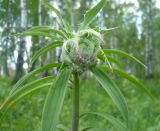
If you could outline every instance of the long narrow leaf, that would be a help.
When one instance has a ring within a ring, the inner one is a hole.
[[[0,108],[0,114],[1,114],[0,118],[2,118],[6,113],[10,107],[11,107],[17,102],[27,95],[37,91],[44,87],[51,85],[52,82],[53,84],[53,78],[55,77],[51,76],[47,76],[49,77],[41,78],[30,83],[23,86],[18,90],[8,97],[6,101],[5,100],[3,104]]]
[[[128,121],[128,109],[124,98],[121,92],[117,86],[115,84],[102,70],[97,67],[92,67],[91,70],[94,75],[96,78],[100,83],[105,90],[112,99],[117,106],[120,111],[121,112],[123,117]]]
[[[43,1],[44,6],[48,7],[48,8],[54,12],[59,18],[62,22],[62,17],[60,11],[54,7],[54,6],[47,2]]]
[[[108,121],[114,126],[117,131],[128,131],[127,127],[121,122],[117,119],[114,117],[110,115],[105,113],[93,112],[90,112],[83,114],[83,116],[90,115],[88,114],[95,115],[104,119]]]
[[[58,21],[59,26],[62,27],[64,26],[66,29],[67,26],[63,19],[61,14],[59,10],[49,3],[47,2],[43,2],[44,6],[45,6],[55,13],[58,17],[60,21],[60,24]]]
[[[58,123],[60,113],[63,103],[65,94],[68,81],[71,74],[71,72],[70,70],[65,68],[66,69],[63,69],[57,78],[57,79],[54,84],[50,89],[47,96],[44,107],[42,122],[42,131],[55,131],[56,129],[56,127]]]
[[[85,29],[93,20],[98,13],[103,7],[105,3],[105,0],[101,0],[97,5],[87,11],[84,17],[84,21],[80,24],[80,30]]]
[[[107,32],[120,28],[118,27],[114,27],[112,28],[104,29],[100,29],[100,32],[106,34],[104,33],[109,33]]]
[[[140,61],[136,58],[134,56],[130,55],[123,51],[114,49],[104,49],[104,51],[103,49],[104,53],[109,54],[109,53],[114,54],[116,54],[130,59],[135,61],[144,67],[147,68],[146,65],[145,65]]]
[[[60,21],[60,22],[57,21],[58,24],[61,29],[63,30],[63,28],[65,28],[64,32],[66,32],[66,34],[68,37],[72,34],[69,28],[67,27],[69,27],[66,21],[64,21],[61,14],[59,10],[49,3],[47,2],[43,2],[44,6],[45,6],[55,13],[58,17]]]
[[[55,33],[62,37],[62,38],[66,38],[65,34],[62,32],[56,29],[54,29],[49,26],[35,26],[31,28],[26,31],[27,32],[39,32],[37,31],[43,32],[47,32],[45,33],[50,32]]]
[[[21,33],[14,35],[17,36],[42,36],[51,38],[55,40],[61,41],[61,39],[49,33],[37,31],[38,32],[34,31],[29,31],[31,32],[28,31],[26,32]]]
[[[11,96],[18,88],[32,77],[37,74],[48,69],[50,69],[55,67],[59,67],[62,65],[59,63],[50,63],[52,64],[48,64],[42,67],[40,67],[29,73],[21,78],[14,86],[10,93]]]
[[[115,63],[113,64],[117,64],[116,65],[121,67],[123,64],[118,60],[110,56],[106,56],[110,62]]]
[[[43,47],[35,53],[33,57],[31,58],[31,62],[34,62],[37,58],[50,50],[51,50],[59,46],[62,46],[62,42],[60,41],[56,41],[54,42],[53,42]]]
[[[4,107],[4,105],[7,105],[8,107],[8,103],[12,101],[18,97],[22,95],[26,92],[33,89],[33,88],[37,86],[42,85],[45,83],[48,83],[53,82],[54,76],[50,76],[42,78],[41,78],[31,82],[23,86],[20,87],[22,88],[17,89],[14,93],[9,96],[8,97],[6,101],[5,100],[2,106],[1,107],[1,111]]]
[[[102,41],[103,43],[103,40],[102,35],[98,32],[92,29],[83,29],[85,30],[81,30],[77,33],[81,36],[87,33],[88,34],[90,34],[96,37]]]
[[[108,61],[113,63],[117,65],[118,66],[122,66],[122,63],[116,59],[110,56],[106,56],[102,51],[99,51],[97,55],[97,56],[102,62],[106,64],[105,61],[106,63],[106,59],[108,59]]]
[[[137,86],[135,87],[138,87],[152,98],[153,98],[153,95],[151,93],[140,81],[133,77],[129,75],[123,71],[118,69],[112,68],[112,72],[125,78],[131,82]],[[105,66],[100,66],[101,68],[106,70],[110,70],[109,67]]]
[[[46,77],[40,78],[31,82],[29,82],[29,83],[22,86],[20,87],[22,88],[17,89],[12,95],[11,94],[9,98],[11,97],[14,98],[12,97],[17,97],[17,96],[22,94],[36,86],[46,83],[49,83],[54,81],[52,80],[56,77],[54,76],[48,76]]]

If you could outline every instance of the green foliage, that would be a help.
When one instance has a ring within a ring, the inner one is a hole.
[[[59,117],[63,103],[65,94],[67,87],[67,83],[69,79],[71,74],[71,70],[67,69],[63,69],[65,70],[62,70],[58,77],[57,77],[55,82],[51,88],[50,89],[47,96],[44,107],[42,122],[42,131],[47,131],[45,130],[52,131],[56,130],[56,125],[57,127]]]
[[[123,91],[129,107],[129,129],[132,131],[158,130],[160,126],[160,116],[159,112],[160,108],[159,99],[159,94],[160,92],[159,87],[160,83],[158,79],[148,81],[148,80],[143,81],[149,88],[157,99],[152,100],[152,101],[145,97],[144,93],[138,92],[131,83],[125,80],[117,78],[116,82],[121,89]],[[12,107],[9,113],[7,113],[3,120],[3,123],[1,123],[1,131],[13,131],[11,130],[22,131],[20,130],[27,131],[40,130],[42,109],[44,104],[44,100],[47,94],[48,86],[47,88],[43,88],[33,95],[26,96],[23,100],[19,101],[16,105]],[[106,92],[103,89],[96,86],[96,81],[94,77],[90,77],[87,81],[83,81],[83,83],[81,86],[81,104],[80,109],[82,114],[89,112],[99,112],[108,115],[108,113],[120,121],[120,115],[114,104],[110,99],[110,98],[106,96]],[[95,115],[87,114],[83,116],[85,117],[80,118],[80,128],[82,129],[86,127],[93,127],[89,131],[104,131],[108,130],[110,131],[114,131],[117,129],[105,119]],[[69,128],[70,124],[71,108],[72,107],[68,106],[72,104],[71,99],[71,89],[66,94],[62,111],[60,117],[60,124],[56,126],[66,125],[64,126]],[[0,77],[0,102],[2,103],[4,100],[4,98],[12,88],[10,84],[10,79]]]
[[[92,8],[87,11],[84,17],[84,21],[80,24],[80,30],[84,29],[92,22],[95,17],[96,13],[97,15],[100,10],[101,10],[105,3],[105,0],[101,0],[96,6]]]
[[[94,18],[104,5],[106,0],[101,0],[97,5],[87,11],[83,21],[80,25],[79,31],[70,30],[70,26],[63,20],[61,15],[59,11],[49,3],[44,4],[56,13],[59,18],[61,22],[59,23],[60,29],[58,30],[47,26],[33,27],[27,31],[16,35],[17,36],[29,36],[27,35],[36,36],[42,36],[50,38],[52,41],[52,43],[48,44],[39,50],[32,58],[32,62],[45,53],[56,48],[57,47],[62,46],[62,54],[61,52],[62,63],[55,63],[46,65],[42,67],[38,68],[24,76],[13,88],[7,100],[3,104],[0,108],[0,118],[2,118],[8,109],[15,102],[19,101],[25,96],[38,90],[51,85],[51,81],[54,81],[48,92],[43,110],[42,123],[42,131],[54,131],[58,128],[59,119],[63,103],[68,87],[69,82],[72,90],[79,88],[79,78],[85,71],[89,71],[93,73],[95,77],[99,82],[111,98],[120,111],[122,115],[126,121],[125,125],[129,124],[128,123],[128,109],[124,98],[120,90],[116,84],[106,73],[101,70],[98,66],[101,65],[108,68],[107,64],[112,68],[109,61],[116,63],[120,65],[121,62],[111,57],[107,57],[108,54],[112,53],[120,55],[136,61],[141,65],[146,66],[134,57],[124,52],[117,50],[102,49],[102,43],[104,43],[103,36],[101,33],[104,29],[95,30],[90,28],[89,27]],[[73,96],[73,116],[72,131],[77,131],[79,123],[79,92],[72,92]],[[46,77],[30,82],[29,79],[38,73],[49,69],[55,67],[60,67],[57,69],[58,73],[55,82],[53,77]],[[127,130],[125,126],[120,122],[113,117],[106,115],[104,116],[100,113],[91,113],[103,117],[110,122],[117,128],[123,129]],[[134,83],[142,88],[146,91],[149,92],[141,83],[132,77],[130,77],[126,74],[118,70],[114,69],[112,73],[118,74]],[[72,81],[76,84],[72,88]],[[76,125],[74,125],[74,120],[76,121]],[[101,64],[97,63],[101,60]],[[91,129],[87,127],[88,128],[83,129]],[[25,83],[29,82],[29,84]]]
[[[108,74],[106,74],[98,68],[91,68],[92,73],[94,74],[96,78],[100,83],[102,86],[110,96],[113,100],[121,112],[126,121],[128,121],[128,108],[126,104],[125,100],[119,89],[115,84],[107,75]]]
[[[147,96],[151,96],[149,97],[153,98],[153,96],[149,90],[138,80],[134,77],[129,75],[123,71],[118,69],[112,68],[111,71],[117,75],[119,75],[124,78],[128,80],[132,83],[134,84],[147,94],[149,95]],[[110,70],[110,68],[106,66],[99,66],[103,69],[106,70]]]
[[[128,130],[123,123],[122,123],[118,120],[112,116],[108,114],[101,113],[95,112],[90,112],[83,115],[90,115],[90,114],[92,115],[96,115],[107,120],[111,123],[113,124],[113,127],[114,125],[117,130],[118,131],[128,131]]]
[[[53,42],[52,42],[43,47],[37,51],[31,59],[31,62],[33,62],[37,59],[42,55],[43,55],[49,51],[50,50],[52,50],[57,47],[62,45],[62,42],[60,41],[55,41]]]
[[[11,96],[18,88],[19,88],[35,75],[48,69],[55,67],[59,67],[62,65],[59,63],[51,63],[49,64],[48,64],[42,67],[40,67],[29,73],[21,78],[14,86],[10,93]]]
[[[49,33],[47,33],[43,31],[44,32],[40,31],[29,31],[15,35],[18,36],[43,36],[48,37],[54,39],[58,41],[60,41],[60,38],[57,37]]]
[[[65,34],[62,32],[56,29],[54,29],[49,26],[35,26],[26,31],[29,32],[34,32],[38,31],[47,32],[45,33],[49,32],[57,34],[63,38],[66,38]]]
[[[49,83],[53,81],[53,77],[52,76],[50,77],[45,77],[34,81],[21,87],[21,88],[8,97],[5,102],[2,106],[4,108],[1,108],[1,112],[0,121],[1,121],[3,117],[9,109],[11,109],[12,106],[19,101],[23,99],[22,98],[32,93],[36,92],[36,91],[41,89],[42,88],[51,86],[51,83]]]
[[[111,53],[115,54],[119,54],[117,55],[122,56],[130,59],[135,61],[146,68],[147,68],[146,65],[143,64],[143,63],[133,56],[130,55],[120,50],[112,49],[104,49],[104,51],[103,49],[104,53],[109,54],[109,53],[113,54]]]

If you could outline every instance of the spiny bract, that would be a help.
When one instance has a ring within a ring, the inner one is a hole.
[[[97,61],[97,54],[98,52],[101,48],[101,44],[102,38],[101,34],[91,29],[87,29],[89,30],[82,30],[75,34],[73,38],[69,39],[67,39],[64,43],[63,47],[62,48],[62,53],[61,55],[62,61],[69,65],[73,67],[73,69],[77,69],[81,71],[84,70],[85,70],[89,67],[96,65]]]

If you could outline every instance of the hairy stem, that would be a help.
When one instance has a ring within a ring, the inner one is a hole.
[[[79,121],[79,77],[77,72],[74,72],[74,80],[73,95],[73,102],[72,117],[72,131],[78,131]]]

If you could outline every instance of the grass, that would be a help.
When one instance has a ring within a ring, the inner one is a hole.
[[[132,85],[128,82],[124,80],[118,79],[116,81],[122,90],[126,98],[129,109],[130,124],[129,125],[131,131],[160,131],[160,105],[159,101],[160,95],[159,97],[160,91],[160,81],[156,80],[147,80],[143,82],[149,87],[156,99],[151,100],[148,96],[138,90]],[[38,131],[41,124],[41,114],[47,90],[43,88],[43,90],[36,94],[31,96],[26,97],[25,99],[16,105],[10,110],[4,119],[2,126],[0,130],[3,131]],[[81,95],[80,93],[81,104],[80,102],[81,107],[80,109],[81,113],[93,111],[109,113],[114,116],[124,121],[118,110],[109,97],[106,96],[106,93],[93,78],[89,78],[91,79],[87,81],[82,80],[83,85],[81,88]],[[90,131],[105,131],[107,130],[112,131],[116,131],[109,123],[104,120],[94,116],[89,115],[84,117],[80,119],[80,127],[99,127],[97,128],[90,129]],[[61,124],[65,125],[69,125],[71,120],[71,101],[70,97],[71,97],[72,90],[69,89],[65,99],[65,104],[63,107],[62,113],[60,118]],[[0,101],[2,102],[4,98],[8,95],[8,93],[11,88],[10,83],[10,79],[4,78],[0,78]]]

